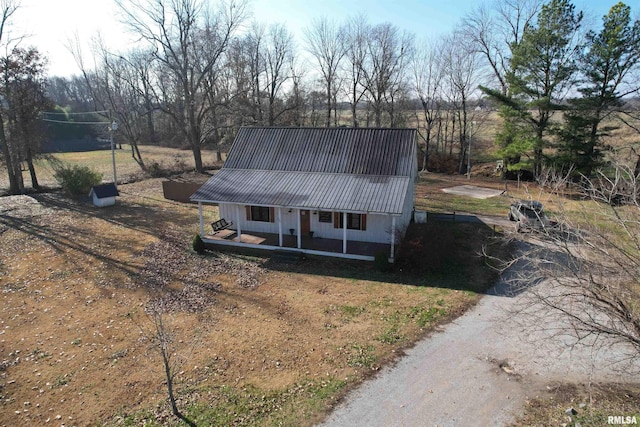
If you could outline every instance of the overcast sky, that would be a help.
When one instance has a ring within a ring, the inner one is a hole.
[[[250,4],[254,19],[266,23],[284,23],[294,35],[298,43],[302,43],[301,36],[303,29],[309,26],[314,18],[325,16],[340,22],[359,13],[364,13],[371,23],[390,22],[415,34],[417,39],[436,37],[452,30],[463,16],[468,13],[484,0],[253,0]],[[102,38],[113,51],[125,51],[134,40],[118,21],[118,13],[113,0],[19,0],[22,5],[14,21],[13,33],[32,35],[22,44],[35,46],[49,58],[49,75],[76,75],[79,71],[66,45],[77,34],[84,44],[84,49],[88,54],[90,40],[100,33]],[[598,21],[617,0],[574,0],[576,7],[598,17]],[[640,0],[628,0],[624,2],[630,6],[635,17],[639,15]]]

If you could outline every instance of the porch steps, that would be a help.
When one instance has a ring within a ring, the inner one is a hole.
[[[301,253],[286,251],[274,251],[270,259],[274,262],[286,264],[294,264],[300,261],[301,257]]]

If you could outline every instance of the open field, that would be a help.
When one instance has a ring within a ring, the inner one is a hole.
[[[145,163],[150,170],[175,171],[194,169],[193,153],[189,150],[180,150],[172,148],[145,145],[140,147],[141,154]],[[112,183],[113,173],[112,155],[110,150],[58,153],[50,155],[56,163],[61,162],[62,164],[87,166],[96,171],[103,174],[103,181]],[[140,167],[131,156],[130,146],[123,144],[123,149],[115,150],[115,154],[117,169],[116,171],[118,182],[128,182],[137,181],[150,175],[142,171]],[[46,187],[54,187],[59,186],[54,177],[54,171],[52,162],[46,158],[42,158],[36,161],[36,171],[40,185]],[[202,154],[204,164],[208,167],[222,166],[216,162],[216,152],[204,150]],[[9,186],[6,169],[0,165],[0,195],[6,192]],[[23,172],[25,188],[31,188],[31,183],[28,170]]]
[[[165,308],[164,320],[176,338],[172,345],[176,356],[185,358],[176,371],[177,402],[186,415],[202,425],[309,425],[316,421],[349,389],[400,355],[402,351],[440,323],[465,311],[479,296],[468,288],[480,290],[495,279],[476,255],[489,230],[479,230],[476,224],[447,224],[452,239],[463,239],[450,263],[434,273],[377,272],[372,265],[312,258],[300,264],[277,264],[262,256],[213,253],[201,258],[190,250],[191,237],[197,232],[197,207],[163,200],[159,178],[119,186],[122,194],[114,208],[97,209],[87,200],[71,199],[57,192],[0,199],[0,283],[2,303],[0,322],[0,425],[83,425],[152,425],[179,425],[168,409],[161,360],[150,344],[155,334],[146,312],[151,306]]]

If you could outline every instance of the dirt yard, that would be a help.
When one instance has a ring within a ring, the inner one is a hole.
[[[178,425],[168,408],[165,378],[160,357],[154,346],[155,331],[147,314],[153,308],[160,310],[173,339],[170,348],[175,366],[178,406],[192,419],[202,425],[309,425],[317,421],[345,392],[395,358],[437,324],[465,311],[479,297],[464,289],[469,270],[459,271],[457,287],[437,274],[416,276],[405,272],[379,273],[369,264],[313,259],[297,264],[278,264],[260,256],[213,253],[200,257],[191,250],[191,241],[197,230],[197,207],[163,200],[160,180],[153,179],[120,186],[121,195],[115,207],[97,209],[87,200],[72,199],[58,193],[0,198],[0,311],[0,426],[64,425]]]

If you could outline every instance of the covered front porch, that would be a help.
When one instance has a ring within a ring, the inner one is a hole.
[[[297,247],[298,240],[296,235],[283,235],[282,246],[279,245],[279,235],[274,233],[252,232],[245,232],[238,238],[237,230],[227,229],[214,234],[206,234],[203,238],[204,243],[214,246],[225,246],[248,247],[267,250],[278,250],[296,252],[326,256],[373,261],[376,254],[382,252],[389,255],[390,251],[389,245],[380,243],[355,241],[349,241],[347,245],[347,252],[343,253],[343,241],[336,239],[301,236],[301,248]]]
[[[225,246],[284,251],[369,261],[374,261],[377,254],[384,253],[390,262],[394,261],[396,246],[395,232],[388,232],[395,229],[396,216],[387,214],[375,215],[355,214],[347,211],[337,212],[322,212],[318,210],[283,207],[265,207],[265,217],[255,221],[248,206],[242,205],[228,205],[223,209],[219,209],[220,217],[225,216],[225,222],[231,222],[231,225],[221,230],[210,229],[204,222],[202,211],[204,205],[199,202],[200,220],[200,235],[205,243],[211,246]],[[387,242],[379,238],[377,242],[372,237],[374,230],[364,231],[366,217],[371,224],[383,224],[383,228],[387,229]],[[321,218],[325,219],[322,214],[331,214],[326,216],[331,218],[335,217],[335,221],[321,223]],[[362,229],[353,228],[358,225],[358,219]]]

